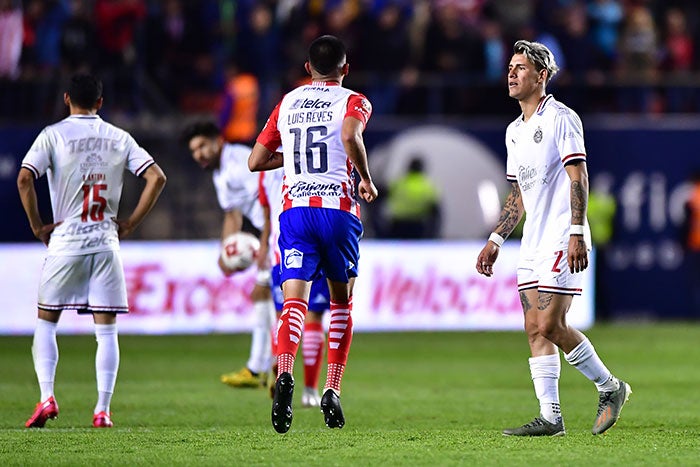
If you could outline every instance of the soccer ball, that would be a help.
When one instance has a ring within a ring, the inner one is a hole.
[[[222,243],[221,254],[221,259],[225,267],[232,270],[243,270],[249,267],[256,259],[260,246],[259,239],[249,233],[240,231],[225,238]]]

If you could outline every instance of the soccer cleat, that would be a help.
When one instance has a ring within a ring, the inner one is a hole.
[[[294,379],[290,373],[285,372],[280,374],[275,385],[275,391],[272,408],[271,418],[274,429],[279,433],[285,433],[290,429],[293,416],[292,407],[292,403],[294,387]]]
[[[620,416],[621,411],[630,394],[632,393],[631,388],[626,382],[619,380],[619,387],[617,390],[608,392],[600,392],[597,416],[592,429],[592,434],[596,435],[604,433],[616,423]]]
[[[247,368],[244,368],[236,372],[221,375],[221,382],[233,387],[246,388],[254,388],[265,387],[267,382],[267,373],[263,373],[255,374]]]
[[[306,408],[315,407],[320,407],[321,399],[316,388],[304,387],[301,399],[301,403],[302,407]]]
[[[532,421],[516,428],[505,429],[502,433],[506,436],[561,436],[565,435],[565,429],[563,420],[560,416],[557,423],[552,423],[540,416],[538,416]]]
[[[37,404],[34,412],[24,425],[28,428],[34,427],[39,428],[44,427],[47,420],[57,418],[59,411],[58,405],[53,396],[51,396],[44,401]]]
[[[111,413],[109,414],[103,411],[93,415],[93,427],[98,428],[110,428],[114,425],[111,419]]]
[[[329,388],[324,393],[321,399],[320,406],[323,413],[326,426],[330,428],[341,428],[345,425],[345,420],[340,402],[340,399],[334,390]]]

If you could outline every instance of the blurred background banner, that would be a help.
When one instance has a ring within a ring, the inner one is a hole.
[[[452,241],[446,242],[404,242],[367,240],[362,243],[361,274],[356,285],[353,319],[356,332],[419,330],[522,330],[522,314],[514,274],[517,260],[518,242],[509,242],[504,245],[494,277],[486,278],[475,273],[474,262],[482,246],[481,242]],[[253,268],[226,279],[214,266],[219,249],[218,241],[159,242],[132,241],[123,243],[122,248],[131,313],[119,319],[119,332],[131,334],[246,332],[251,330],[255,318],[248,296],[256,278]],[[0,297],[0,334],[33,334],[36,317],[36,293],[45,250],[40,244],[5,244],[0,247],[0,281],[3,285],[3,293]],[[588,329],[594,322],[592,272],[589,268],[584,285],[585,294],[576,298],[568,316],[570,324],[581,329]],[[93,333],[92,317],[63,312],[58,331],[67,334]]]

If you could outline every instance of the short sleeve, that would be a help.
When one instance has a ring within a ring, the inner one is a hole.
[[[271,152],[275,152],[281,145],[281,136],[277,125],[281,102],[273,109],[263,129],[256,140],[259,143],[269,150]]]
[[[350,96],[348,100],[347,108],[345,117],[352,117],[356,118],[362,122],[365,128],[372,114],[372,107],[370,101],[363,95],[358,93]]]
[[[47,129],[44,129],[37,137],[22,161],[21,167],[25,168],[31,171],[36,179],[37,179],[44,175],[51,166],[51,157],[53,153],[53,148],[52,139]]]
[[[564,165],[572,161],[579,160],[586,161],[586,153],[583,134],[583,127],[580,119],[577,114],[568,109],[561,111],[555,116],[555,139],[560,158]]]
[[[147,168],[154,164],[155,162],[151,155],[146,150],[139,146],[131,135],[126,134],[125,148],[127,156],[127,169],[137,176],[141,176],[145,172]]]

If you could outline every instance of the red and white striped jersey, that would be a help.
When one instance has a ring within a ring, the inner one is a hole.
[[[317,207],[337,209],[353,213],[359,217],[359,206],[355,194],[355,186],[352,173],[354,168],[344,149],[341,138],[342,123],[346,117],[358,118],[365,126],[371,115],[371,105],[365,96],[333,83],[313,82],[308,85],[303,85],[288,93],[274,109],[257,141],[271,151],[276,151],[282,146],[284,158],[283,210],[295,207]]]
[[[52,233],[48,248],[49,255],[70,256],[119,249],[117,226],[112,219],[117,217],[125,168],[139,177],[150,166],[156,162],[127,132],[104,121],[98,115],[72,115],[57,123],[46,127],[36,139],[22,162],[22,167],[31,170],[37,179],[47,173],[54,222],[62,222]]]
[[[212,176],[219,205],[223,211],[239,210],[256,228],[261,229],[264,221],[261,207],[258,198],[258,174],[253,173],[249,170],[247,161],[251,151],[251,147],[240,144],[227,144],[223,144],[219,167],[213,171]]]
[[[271,250],[273,254],[273,265],[279,264],[281,257],[278,241],[280,233],[280,225],[279,218],[282,211],[282,197],[284,173],[282,168],[273,170],[260,172],[259,181],[259,199],[261,206],[270,208],[270,220],[271,224],[270,243]]]
[[[572,110],[549,95],[540,102],[535,112],[526,123],[521,115],[507,127],[506,134],[507,162],[507,180],[519,184],[526,216],[521,247],[522,257],[531,257],[566,249],[569,241],[571,220],[571,200],[570,195],[571,181],[564,167],[566,163],[576,160],[586,160],[582,123],[578,115]],[[590,231],[586,220],[584,228],[586,245],[591,245]]]

